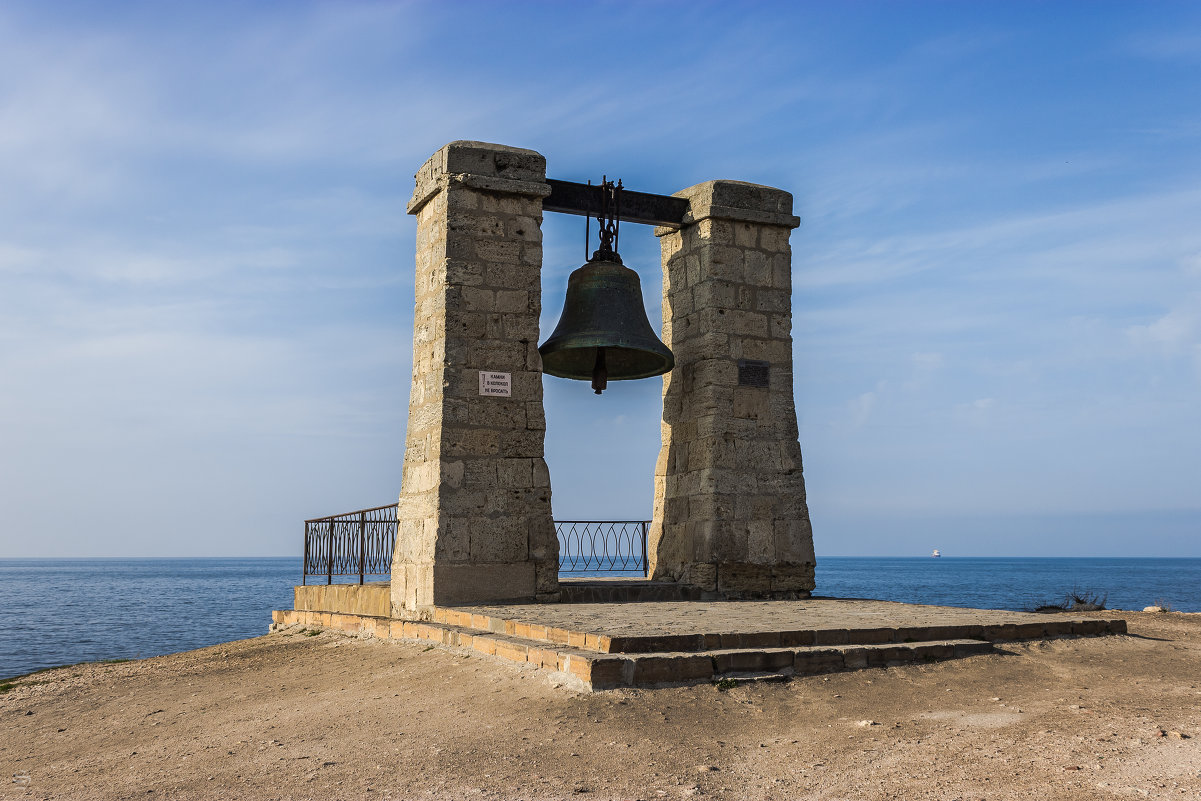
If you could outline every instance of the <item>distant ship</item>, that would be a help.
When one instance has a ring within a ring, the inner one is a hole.
[[[941,557],[941,553],[940,553],[939,549],[934,549],[931,555],[933,558],[937,558]]]

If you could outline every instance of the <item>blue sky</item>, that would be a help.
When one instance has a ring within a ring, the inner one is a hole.
[[[713,177],[753,181],[791,190],[803,225],[793,233],[796,397],[818,555],[1095,555],[1201,555],[1201,7],[1187,3],[353,3],[14,3],[0,5],[0,508],[1,556],[278,555],[299,553],[303,518],[391,502],[399,490],[411,354],[414,224],[404,213],[415,169],[442,144],[459,138],[498,142],[542,151],[551,177],[580,181],[619,175],[630,188],[665,194]],[[558,518],[649,518],[659,433],[659,381],[623,382],[598,399],[582,383],[546,378],[547,451]],[[543,332],[556,322],[568,273],[583,262],[582,219],[546,215]],[[622,256],[641,273],[652,320],[659,319],[659,247],[647,227],[623,227]]]

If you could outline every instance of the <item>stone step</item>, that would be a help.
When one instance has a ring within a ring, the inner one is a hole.
[[[443,646],[468,649],[489,656],[566,674],[588,690],[701,683],[729,677],[738,679],[817,674],[870,667],[957,658],[992,651],[991,642],[959,638],[933,642],[819,645],[791,647],[763,647],[719,648],[696,652],[608,653],[501,632],[487,631],[440,622],[395,621],[376,617],[330,613],[285,611],[273,613],[277,629],[297,624],[373,635],[380,638],[424,641]]]
[[[1010,641],[1065,636],[1083,636],[1126,633],[1125,620],[1055,618],[1031,623],[984,624],[956,624],[936,626],[907,626],[860,628],[827,628],[750,632],[695,633],[676,635],[643,635],[619,636],[546,626],[518,619],[438,606],[434,611],[434,622],[482,632],[489,632],[603,653],[701,652],[734,649],[787,648],[807,646],[861,645],[959,640]]]
[[[955,640],[898,644],[846,645],[764,649],[725,649],[702,652],[672,653],[604,654],[567,646],[547,647],[545,643],[505,634],[485,633],[450,625],[419,624],[412,627],[417,639],[434,641],[446,646],[471,649],[480,653],[569,675],[591,690],[709,682],[727,676],[743,678],[759,675],[812,675],[847,670],[958,658],[993,651],[993,643],[976,640]]]
[[[622,687],[647,687],[671,684],[692,684],[724,679],[775,678],[782,676],[813,675],[871,667],[885,667],[917,662],[931,662],[991,652],[993,643],[974,640],[951,640],[905,644],[721,650],[695,653],[637,654],[619,657],[593,657],[586,679],[576,672],[594,690]]]

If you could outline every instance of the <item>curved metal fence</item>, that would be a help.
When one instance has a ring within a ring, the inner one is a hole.
[[[647,534],[650,521],[555,521],[559,543],[560,573],[584,574],[588,573],[647,574]]]
[[[397,504],[393,504],[305,521],[303,584],[311,577],[323,577],[331,585],[335,576],[357,576],[361,585],[367,576],[389,576],[397,529]],[[559,572],[567,574],[647,575],[647,537],[650,521],[555,521],[559,549]]]
[[[397,525],[397,504],[393,504],[305,521],[304,562],[304,584],[309,576],[325,576],[327,585],[332,583],[334,576],[358,575],[360,585],[368,575],[390,575]]]

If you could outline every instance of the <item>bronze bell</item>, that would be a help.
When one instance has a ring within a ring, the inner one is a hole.
[[[636,272],[624,266],[614,247],[620,218],[621,181],[615,185],[606,180],[601,185],[600,246],[585,265],[570,274],[562,315],[554,331],[539,348],[545,372],[554,376],[578,380],[591,380],[592,387],[598,395],[606,388],[608,380],[626,380],[646,378],[667,373],[674,365],[674,356],[655,334],[644,309],[639,278]]]
[[[594,259],[572,273],[569,278],[564,308],[554,332],[539,348],[545,372],[558,377],[580,380],[591,380],[593,388],[599,395],[609,380],[626,380],[652,377],[670,371],[674,365],[674,356],[653,331],[643,306],[639,278],[636,272],[615,261]]]

